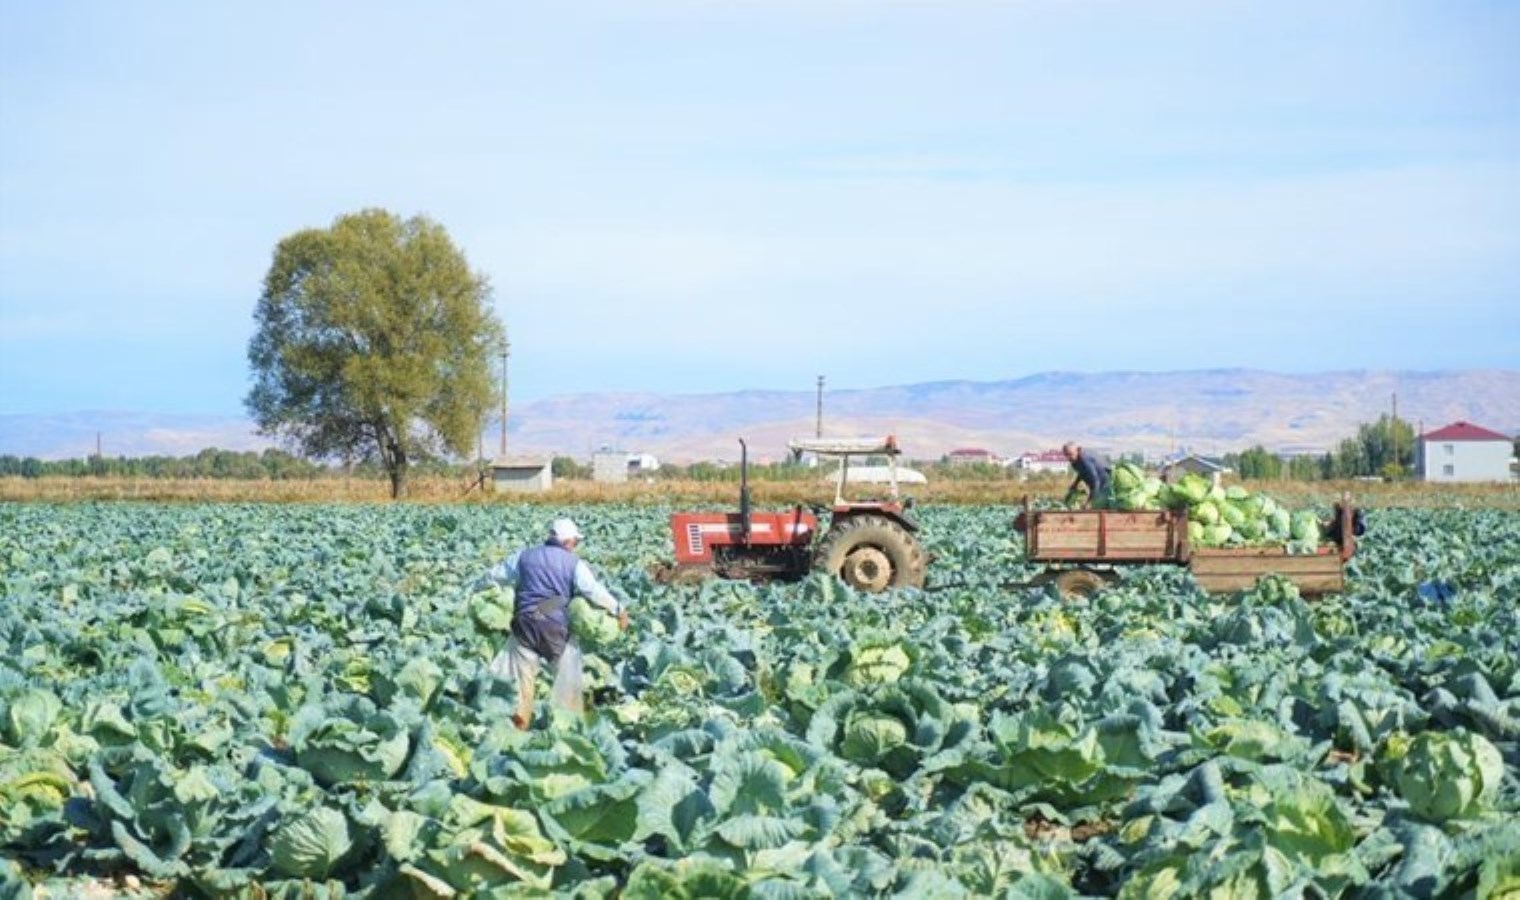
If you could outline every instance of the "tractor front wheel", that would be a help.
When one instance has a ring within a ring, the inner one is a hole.
[[[879,592],[889,587],[923,587],[927,563],[922,547],[914,535],[888,518],[872,515],[859,515],[836,521],[824,537],[816,555],[815,567],[838,577],[859,591]]]

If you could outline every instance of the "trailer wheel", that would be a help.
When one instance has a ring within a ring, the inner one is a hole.
[[[1095,571],[1084,569],[1074,569],[1062,572],[1054,578],[1054,582],[1062,598],[1068,601],[1092,597],[1104,590],[1110,581]]]
[[[912,534],[890,519],[873,515],[859,515],[836,521],[824,537],[815,557],[815,568],[837,576],[858,590],[877,593],[889,587],[923,587],[928,562],[920,544]]]

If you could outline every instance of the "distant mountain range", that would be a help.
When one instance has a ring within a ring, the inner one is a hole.
[[[95,453],[98,439],[101,450],[106,457],[159,455],[187,456],[209,447],[231,450],[261,449],[273,445],[268,440],[257,436],[249,420],[239,416],[198,415],[108,411],[83,411],[53,414],[0,414],[0,453],[49,459],[83,458]]]
[[[830,390],[824,397],[824,433],[830,436],[895,434],[910,458],[936,458],[959,447],[984,447],[1001,456],[1052,448],[1069,438],[1111,452],[1163,453],[1180,448],[1218,454],[1259,444],[1280,452],[1323,452],[1354,433],[1358,425],[1390,411],[1396,393],[1400,417],[1429,430],[1460,419],[1513,435],[1520,427],[1520,370],[1410,371],[1349,371],[1294,375],[1238,369],[1175,372],[1051,373],[998,382],[947,381],[857,390]],[[512,405],[509,416],[510,454],[561,454],[584,458],[601,446],[651,453],[668,461],[737,458],[737,438],[745,437],[757,458],[781,458],[788,438],[814,433],[816,396],[812,391],[743,391],[708,394],[605,393],[564,395]],[[0,414],[0,453],[47,458],[83,457],[95,451],[97,431],[106,455],[188,455],[204,448],[255,449],[270,445],[241,417],[112,412],[85,412],[53,415]],[[493,427],[483,441],[488,454],[499,444]]]

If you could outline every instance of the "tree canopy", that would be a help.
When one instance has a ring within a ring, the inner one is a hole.
[[[262,433],[280,438],[316,458],[379,462],[390,476],[393,497],[403,496],[410,462],[445,454],[463,455],[472,451],[495,395],[490,361],[504,339],[502,327],[489,306],[490,288],[486,277],[472,271],[441,225],[419,215],[405,220],[385,210],[372,209],[338,217],[330,228],[302,230],[279,242],[255,311],[256,331],[248,349],[254,383],[245,403]]]

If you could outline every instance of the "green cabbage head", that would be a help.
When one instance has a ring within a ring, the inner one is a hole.
[[[1189,513],[1191,519],[1207,526],[1216,525],[1220,520],[1220,514],[1218,506],[1210,501],[1204,501],[1193,506]]]
[[[354,781],[380,781],[396,776],[404,764],[410,749],[410,735],[398,719],[386,712],[370,716],[361,722],[339,714],[321,720],[312,727],[309,723],[295,734],[293,742],[299,766],[308,771],[323,785],[332,785]]]
[[[1385,775],[1391,774],[1394,787],[1416,815],[1431,822],[1473,818],[1492,809],[1497,798],[1504,769],[1502,756],[1494,745],[1481,735],[1458,730],[1453,732],[1428,731],[1420,734],[1406,744],[1401,735],[1391,735],[1384,763]]]
[[[881,759],[891,750],[905,743],[908,738],[907,728],[901,720],[894,716],[872,710],[863,710],[850,715],[844,730],[844,738],[840,749],[842,757],[858,763],[871,764]]]
[[[318,807],[284,824],[275,834],[271,848],[272,861],[276,870],[287,875],[303,878],[323,879],[336,867],[340,859],[352,846],[347,820],[342,813],[327,807]]]
[[[8,706],[0,699],[0,710],[4,710],[4,737],[14,746],[33,746],[42,741],[62,711],[62,704],[52,692],[39,688],[32,688],[11,699]]]
[[[593,605],[583,597],[576,597],[570,602],[569,611],[572,632],[585,649],[594,651],[616,641],[620,634],[617,618],[601,608]]]
[[[1132,463],[1125,463],[1118,464],[1114,469],[1112,475],[1113,490],[1117,494],[1127,494],[1143,488],[1145,477],[1144,471]]]
[[[1197,504],[1207,499],[1211,485],[1209,480],[1196,473],[1189,473],[1184,475],[1172,488],[1172,493],[1175,498],[1188,505]]]
[[[1205,546],[1217,547],[1222,546],[1230,540],[1233,534],[1233,529],[1226,522],[1203,526],[1203,535],[1201,543]]]
[[[869,643],[855,649],[843,678],[846,684],[857,688],[880,684],[895,683],[906,673],[911,664],[911,658],[899,642],[888,643]]]
[[[1320,529],[1318,520],[1313,511],[1305,510],[1293,514],[1291,520],[1291,535],[1293,540],[1316,545],[1320,542]]]

